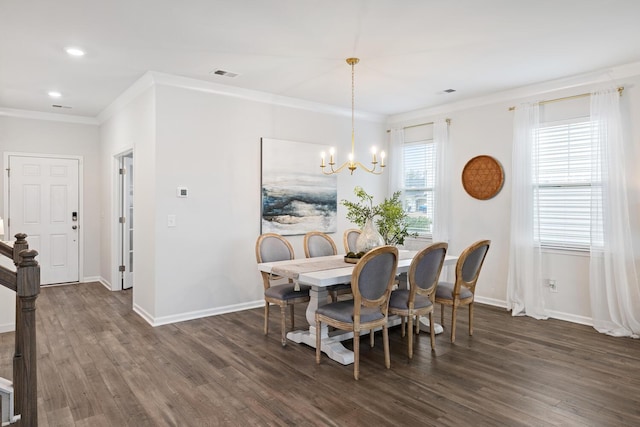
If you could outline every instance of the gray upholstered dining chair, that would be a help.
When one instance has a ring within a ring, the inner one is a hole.
[[[455,282],[439,282],[436,289],[435,302],[441,305],[441,323],[444,323],[444,310],[447,305],[452,307],[451,337],[451,343],[455,342],[456,318],[456,314],[458,306],[469,305],[469,335],[473,335],[473,305],[476,285],[480,271],[488,251],[491,241],[489,240],[480,240],[467,247],[460,255],[456,264]]]
[[[294,327],[294,304],[303,303],[310,301],[309,291],[311,286],[305,285],[299,285],[300,291],[295,291],[295,284],[290,280],[264,272],[261,272],[264,288],[265,307],[264,314],[264,334],[268,335],[269,313],[270,304],[274,304],[280,306],[281,316],[281,338],[282,346],[286,346],[286,308],[290,307],[290,315],[292,330]],[[259,236],[257,240],[255,249],[256,253],[256,258],[258,263],[280,261],[294,259],[295,257],[293,248],[289,241],[280,235],[275,233],[266,233]]]
[[[375,328],[382,327],[386,369],[390,368],[389,341],[387,328],[389,299],[394,282],[398,261],[398,251],[396,247],[390,246],[381,246],[366,253],[355,266],[352,275],[351,284],[354,297],[352,300],[334,302],[319,307],[315,313],[316,329],[316,361],[319,365],[321,358],[321,325],[324,323],[335,328],[353,332],[354,372],[354,377],[357,381],[359,375],[359,358],[360,336],[361,331],[368,330],[372,336]]]
[[[305,234],[303,242],[305,257],[310,258],[322,256],[326,256],[337,255],[337,248],[333,240],[330,236],[322,232],[317,231],[313,231]],[[351,293],[351,287],[349,283],[344,284],[340,284],[329,287],[328,291],[332,302],[337,301],[338,295],[349,294]]]
[[[344,248],[346,253],[351,252],[357,253],[356,244],[357,239],[361,233],[361,229],[348,229],[344,231],[343,238],[343,242]]]
[[[403,338],[405,334],[405,319],[408,318],[408,356],[410,360],[413,355],[413,322],[415,316],[415,333],[419,334],[420,324],[420,316],[429,315],[431,347],[433,351],[435,344],[435,333],[433,325],[433,313],[435,297],[435,291],[444,262],[448,244],[442,242],[433,244],[418,252],[412,260],[408,274],[409,289],[397,289],[391,292],[389,307],[389,314],[398,314],[402,320],[401,330]]]
[[[317,231],[313,231],[305,234],[303,242],[305,257],[310,258],[323,256],[337,255],[337,248],[330,236],[322,232]]]

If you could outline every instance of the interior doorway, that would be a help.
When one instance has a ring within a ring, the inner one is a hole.
[[[120,230],[119,234],[121,243],[120,262],[119,270],[121,274],[121,289],[129,289],[133,287],[133,274],[134,256],[133,233],[134,192],[133,179],[134,170],[133,163],[133,152],[129,152],[119,157],[119,179],[120,207],[119,220]]]

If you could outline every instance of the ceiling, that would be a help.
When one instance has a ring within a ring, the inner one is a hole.
[[[362,60],[355,68],[356,110],[386,115],[406,112],[473,98],[532,84],[640,61],[640,1],[634,0],[300,0],[1,0],[0,5],[0,109],[14,109],[95,117],[147,71],[161,72],[336,106],[351,108],[351,70],[344,60],[354,55]],[[87,54],[79,59],[64,53],[67,46],[81,47]],[[210,73],[218,68],[239,74],[235,79]],[[55,89],[63,96],[53,100],[46,94]]]

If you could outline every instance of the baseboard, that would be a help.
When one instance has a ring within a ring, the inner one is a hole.
[[[13,323],[0,324],[0,333],[12,332],[15,331],[15,322],[11,322]]]
[[[113,289],[109,281],[104,278],[101,276],[89,276],[91,277],[87,277],[83,278],[82,283],[87,283],[96,282],[101,283],[104,287],[110,291],[114,290]]]
[[[581,324],[589,326],[593,326],[593,322],[592,318],[561,312],[549,310],[545,310],[550,318],[566,321],[573,323]]]
[[[262,307],[264,307],[264,299],[255,301],[210,309],[202,310],[155,318],[140,307],[134,304],[133,310],[152,326],[158,326],[186,321],[212,316]]]
[[[498,307],[507,309],[507,306],[506,301],[490,298],[483,297],[479,296],[475,296],[474,301],[479,303]]]
[[[132,310],[140,316],[148,323],[152,326],[156,326],[154,324],[154,319],[152,315],[151,315],[138,305],[134,303],[133,304]]]
[[[593,322],[591,318],[583,316],[562,312],[551,310],[546,310],[546,313],[549,318],[566,321],[573,323],[585,325],[589,326],[593,326]],[[507,309],[507,305],[506,301],[489,298],[484,297],[476,296],[474,301],[480,303],[490,305]]]

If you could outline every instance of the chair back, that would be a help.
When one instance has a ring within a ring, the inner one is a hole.
[[[322,256],[337,255],[337,248],[332,238],[326,234],[318,231],[312,231],[304,235],[304,249],[306,258],[310,258]]]
[[[289,241],[280,235],[275,233],[266,233],[259,236],[256,242],[256,246],[255,250],[256,254],[256,258],[258,263],[288,260],[294,259],[295,256],[293,248]],[[271,274],[265,272],[261,272],[264,289],[268,289],[271,285],[271,281],[283,279],[282,277]]]
[[[416,294],[428,296],[433,302],[435,299],[435,292],[444,262],[448,245],[445,241],[439,243],[435,243],[423,249],[416,254],[413,259],[408,274],[408,278],[410,286],[409,303],[413,302]]]
[[[486,257],[491,241],[489,240],[482,240],[474,243],[464,250],[457,261],[456,268],[456,281],[454,291],[455,296],[459,295],[460,287],[463,285],[469,289],[473,293],[475,293],[475,288],[481,268]]]
[[[256,243],[256,258],[258,263],[288,260],[294,259],[295,257],[293,248],[289,241],[282,236],[275,233],[266,233],[259,236]]]
[[[361,233],[361,229],[346,229],[343,236],[343,241],[345,252],[357,252],[356,243],[357,239]]]
[[[368,252],[362,257],[353,270],[351,284],[354,297],[354,321],[359,322],[360,313],[363,307],[371,308],[378,307],[382,313],[386,316],[388,312],[388,304],[392,286],[393,286],[397,268],[398,260],[398,251],[396,247],[392,246],[381,246]]]

